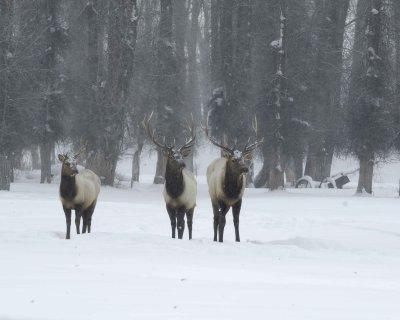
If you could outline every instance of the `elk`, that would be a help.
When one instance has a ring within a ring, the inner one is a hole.
[[[256,148],[263,140],[258,139],[257,121],[255,121],[253,128],[256,134],[256,141],[249,145],[249,140],[242,151],[228,147],[214,140],[209,134],[208,125],[203,128],[209,140],[223,151],[223,156],[214,160],[207,168],[207,180],[213,211],[214,241],[217,241],[217,232],[219,242],[223,242],[224,229],[226,222],[226,214],[232,206],[233,219],[235,230],[235,241],[240,242],[239,227],[239,218],[244,191],[246,183],[246,179],[245,175],[249,169],[245,162],[247,160],[251,160],[253,152]]]
[[[83,150],[82,146],[78,153],[71,157],[67,154],[59,154],[58,159],[62,162],[61,177],[59,192],[60,199],[62,204],[66,219],[66,224],[67,228],[66,235],[66,239],[70,239],[71,215],[71,210],[75,210],[75,222],[77,234],[80,234],[80,226],[81,216],[83,219],[82,233],[91,232],[91,223],[92,217],[100,190],[101,183],[99,177],[92,171],[88,169],[85,169],[78,172],[76,159]]]
[[[185,214],[187,218],[187,225],[189,233],[189,240],[192,239],[193,214],[196,203],[197,184],[195,178],[191,172],[185,168],[184,158],[189,155],[195,141],[195,131],[193,117],[191,126],[189,126],[190,133],[190,137],[182,147],[178,148],[173,145],[165,145],[165,138],[163,143],[158,142],[155,138],[155,130],[151,130],[150,123],[153,113],[153,111],[149,116],[144,118],[143,125],[149,138],[162,152],[167,159],[165,174],[165,180],[163,192],[163,196],[166,204],[166,208],[171,222],[172,234],[172,238],[175,238],[176,228],[178,229],[178,239],[182,239],[185,227]]]

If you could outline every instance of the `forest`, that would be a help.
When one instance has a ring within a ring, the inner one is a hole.
[[[193,117],[198,137],[194,152],[186,165],[193,170],[193,159],[202,140],[204,126],[209,127],[214,138],[230,146],[244,147],[248,141],[254,139],[253,122],[257,121],[257,135],[264,139],[255,156],[262,163],[260,172],[249,171],[248,183],[258,188],[280,189],[306,174],[318,182],[330,175],[334,156],[353,157],[358,160],[360,171],[357,192],[372,193],[372,179],[375,165],[398,153],[400,146],[400,1],[393,0],[66,0],[0,0],[0,190],[9,190],[16,169],[41,170],[41,183],[52,183],[51,167],[56,161],[56,149],[59,144],[68,144],[75,150],[84,149],[79,163],[99,174],[103,185],[114,186],[117,162],[124,153],[132,155],[132,184],[140,179],[140,154],[151,144],[141,123],[152,112],[156,134],[170,144],[183,144],[188,134],[187,121]],[[158,158],[154,183],[162,183],[166,160],[158,149]]]

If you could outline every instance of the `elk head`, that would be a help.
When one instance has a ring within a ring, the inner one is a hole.
[[[163,152],[164,156],[176,163],[177,163],[180,168],[185,168],[184,158],[188,156],[194,144],[196,136],[195,132],[195,128],[193,116],[192,115],[191,124],[188,125],[190,136],[184,144],[179,148],[174,145],[176,144],[167,145],[165,142],[165,136],[163,143],[158,142],[155,137],[155,131],[150,126],[150,121],[153,115],[153,112],[143,120],[143,125],[148,136],[155,145]]]
[[[77,174],[78,173],[77,164],[77,160],[76,160],[81,153],[87,148],[81,144],[80,148],[77,153],[71,156],[68,155],[68,153],[64,154],[59,154],[58,157],[59,161],[62,162],[62,173],[65,175],[69,176],[73,176]]]
[[[256,117],[253,124],[253,129],[255,132],[255,138],[256,136],[255,142],[250,144],[250,137],[246,144],[243,149],[244,150],[239,150],[235,148],[231,148],[218,142],[213,138],[209,134],[208,123],[203,129],[208,139],[215,145],[220,148],[223,152],[223,156],[228,159],[229,163],[237,170],[241,173],[247,173],[249,169],[245,161],[252,160],[253,151],[257,148],[257,146],[263,142],[263,138],[259,140],[257,120]]]

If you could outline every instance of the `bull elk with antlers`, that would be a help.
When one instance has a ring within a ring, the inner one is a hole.
[[[233,219],[235,230],[235,237],[236,241],[240,242],[239,227],[239,218],[244,191],[246,183],[246,179],[245,175],[249,170],[244,160],[250,160],[253,152],[256,148],[263,140],[258,138],[257,121],[255,120],[253,128],[256,134],[256,139],[254,143],[250,144],[250,139],[242,151],[228,147],[214,140],[209,134],[208,125],[203,128],[209,140],[223,151],[223,157],[214,160],[207,168],[207,181],[213,209],[214,241],[217,241],[217,232],[219,237],[219,242],[223,242],[224,229],[226,222],[226,214],[232,206]]]
[[[184,145],[178,148],[173,145],[168,145],[158,142],[155,137],[155,131],[150,128],[150,122],[153,112],[149,116],[144,119],[143,124],[147,134],[151,140],[162,152],[167,159],[165,174],[165,181],[163,193],[167,211],[171,222],[172,234],[172,238],[175,238],[176,228],[178,229],[178,238],[182,239],[185,227],[185,214],[187,218],[187,225],[189,233],[189,239],[192,239],[192,235],[193,215],[196,204],[197,184],[195,178],[191,172],[185,168],[184,158],[189,155],[195,141],[194,119],[189,127],[190,133],[190,137]]]
[[[61,179],[59,193],[66,219],[67,230],[66,233],[66,239],[70,239],[71,214],[71,210],[75,210],[75,222],[77,234],[80,234],[80,221],[82,216],[83,222],[82,233],[91,232],[91,223],[92,217],[100,190],[101,183],[99,177],[92,171],[88,169],[85,169],[78,172],[76,159],[84,149],[82,146],[79,151],[72,156],[65,154],[59,154],[58,159],[62,162]]]

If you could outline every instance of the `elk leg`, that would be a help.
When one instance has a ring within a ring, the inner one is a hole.
[[[88,233],[91,233],[91,228],[92,214],[90,214],[89,216],[88,214],[87,221]]]
[[[175,238],[176,224],[176,213],[174,209],[167,205],[166,208],[170,218],[172,231],[172,238]]]
[[[77,234],[80,234],[80,222],[82,214],[82,211],[80,207],[79,208],[75,208],[75,222]]]
[[[213,217],[214,235],[214,241],[217,241],[217,234],[218,226],[219,212],[219,208],[213,204]]]
[[[185,210],[181,208],[180,208],[177,213],[177,223],[178,235],[178,239],[182,239],[183,237],[185,226]]]
[[[68,209],[64,207],[63,208],[65,214],[66,220],[67,231],[66,232],[66,239],[70,239],[70,235],[71,219],[71,209]]]
[[[240,242],[239,228],[239,217],[241,208],[242,200],[240,200],[232,207],[233,219],[235,230],[235,240],[238,242]]]
[[[84,218],[83,222],[84,222],[83,228],[86,229],[86,226],[89,234],[91,231],[91,225],[92,217],[96,204],[96,202],[95,201],[92,205],[87,208],[84,214]],[[83,233],[85,232],[83,231],[82,231]]]
[[[189,234],[189,240],[193,239],[192,238],[192,232],[193,218],[194,208],[191,209],[190,208],[186,214],[187,218],[187,223]]]
[[[87,211],[83,212],[82,217],[83,223],[82,230],[82,234],[86,233],[87,225],[87,216],[86,212]]]
[[[224,226],[225,228],[226,220],[226,213],[228,212],[229,208],[225,203],[220,203],[220,209],[218,221],[219,240],[219,242],[223,242]]]

